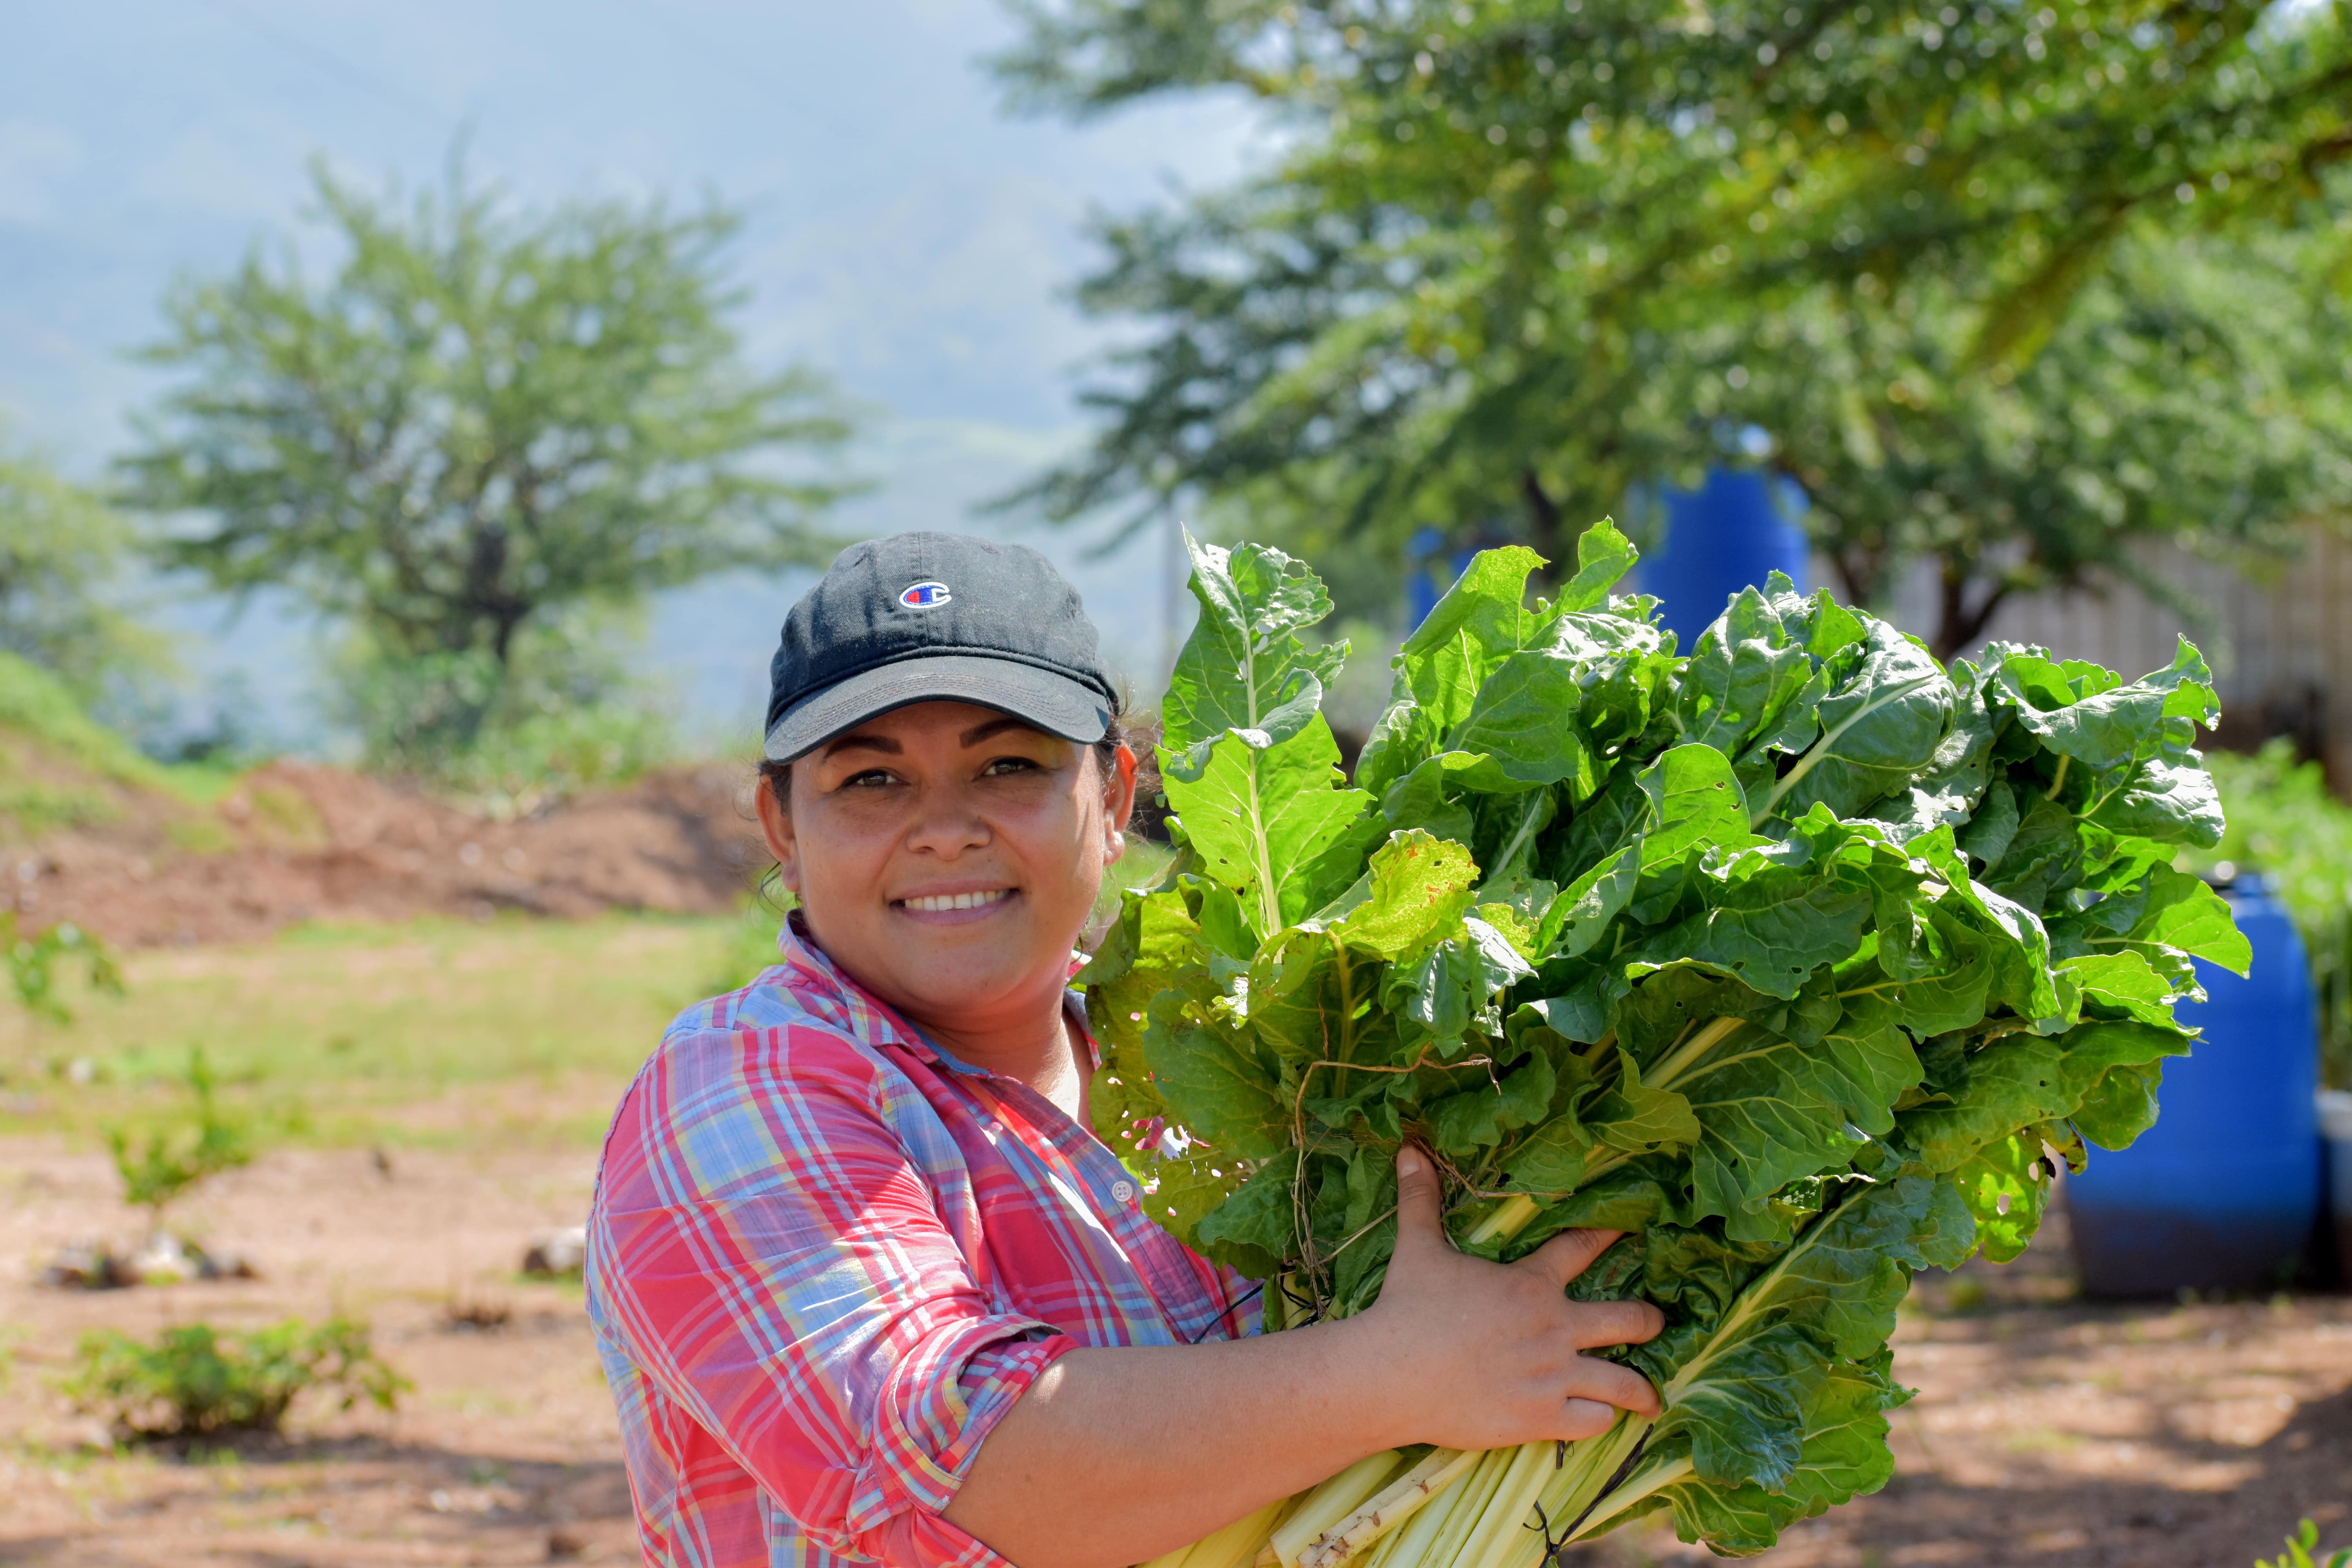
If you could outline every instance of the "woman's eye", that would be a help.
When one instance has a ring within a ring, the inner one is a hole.
[[[875,787],[887,784],[893,781],[887,770],[873,769],[853,774],[842,781],[841,788],[861,787]]]
[[[982,776],[1003,776],[1013,773],[1038,771],[1038,765],[1034,760],[1022,757],[1003,757],[993,760],[983,768]]]

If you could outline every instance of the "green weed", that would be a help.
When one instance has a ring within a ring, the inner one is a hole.
[[[153,1342],[143,1342],[113,1329],[87,1331],[79,1342],[76,1369],[59,1386],[77,1410],[105,1417],[120,1441],[140,1441],[278,1431],[294,1399],[311,1388],[339,1398],[339,1408],[349,1410],[362,1400],[389,1412],[414,1385],[374,1353],[367,1324],[338,1316],[314,1325],[293,1320],[245,1332],[224,1331],[201,1322],[164,1330]]]
[[[16,1000],[26,1012],[54,1023],[69,1023],[72,1016],[58,994],[58,972],[78,963],[85,972],[88,986],[97,993],[120,997],[124,990],[119,965],[102,942],[70,922],[59,921],[34,936],[20,933],[17,912],[0,910],[0,951],[5,951],[9,980]]]
[[[2258,1559],[2254,1568],[2352,1568],[2352,1547],[2341,1548],[2321,1560],[2315,1554],[2320,1547],[2317,1527],[2310,1518],[2305,1518],[2295,1534],[2284,1538],[2285,1552],[2276,1559]]]
[[[215,1082],[201,1048],[191,1048],[184,1081],[194,1101],[188,1118],[149,1129],[142,1142],[134,1145],[131,1132],[120,1127],[108,1129],[105,1137],[130,1205],[149,1210],[151,1233],[161,1230],[163,1211],[193,1187],[215,1174],[248,1164],[256,1155],[250,1120],[224,1110],[216,1100]]]

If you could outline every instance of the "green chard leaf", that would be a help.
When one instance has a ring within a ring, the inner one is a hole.
[[[1608,603],[1611,590],[1633,567],[1639,553],[1611,520],[1603,519],[1580,535],[1577,543],[1577,569],[1554,603],[1554,609],[1562,612],[1586,612]]]
[[[1479,552],[1399,651],[1398,663],[1403,687],[1440,735],[1450,731],[1471,712],[1485,678],[1498,663],[1528,646],[1538,623],[1524,605],[1528,576],[1544,563],[1533,551],[1512,546]]]
[[[1308,649],[1296,634],[1328,616],[1331,605],[1321,584],[1305,564],[1273,548],[1244,544],[1231,552],[1193,540],[1188,531],[1184,540],[1193,568],[1190,585],[1201,609],[1197,626],[1180,654],[1163,706],[1164,765],[1171,778],[1198,779],[1208,766],[1211,750],[1227,732],[1243,731],[1258,747],[1274,745],[1297,733],[1318,711],[1324,686],[1337,672],[1346,654],[1345,644]]]
[[[1204,769],[1192,780],[1169,773],[1163,784],[1184,837],[1205,874],[1237,895],[1243,916],[1260,941],[1307,917],[1349,889],[1361,870],[1363,857],[1382,833],[1365,792],[1340,788],[1339,754],[1326,721],[1317,712],[1287,740],[1260,747],[1235,731],[1212,745]]]
[[[1394,1243],[1393,1151],[1407,1137],[1428,1142],[1449,1172],[1448,1230],[1465,1252],[1508,1259],[1577,1225],[1630,1233],[1569,1289],[1582,1300],[1635,1293],[1661,1305],[1666,1331],[1619,1354],[1661,1384],[1667,1407],[1629,1470],[1592,1508],[1580,1539],[1662,1508],[1683,1537],[1735,1556],[1766,1549],[1788,1525],[1885,1483],[1893,1316],[1915,1269],[2015,1255],[2032,1238],[2059,1169],[2132,1141],[2155,1120],[2163,1060],[2194,1043],[2175,1017],[2203,961],[2243,971],[2250,953],[2222,897],[2169,864],[2178,846],[2211,843],[2221,824],[2194,732],[2215,719],[2210,677],[2191,646],[2141,681],[2007,644],[1948,671],[1886,622],[1777,581],[1738,595],[1683,659],[1644,601],[1608,597],[1632,550],[1608,527],[1589,532],[1557,602],[1528,605],[1531,552],[1483,552],[1399,653],[1393,693],[1347,788],[1316,699],[1339,660],[1301,636],[1328,607],[1311,574],[1275,551],[1194,549],[1202,625],[1179,664],[1165,760],[1180,858],[1161,888],[1130,896],[1082,980],[1104,1061],[1092,1092],[1097,1132],[1145,1180],[1147,1210],[1187,1244],[1255,1278],[1284,1277],[1267,1321],[1352,1314],[1377,1300]],[[1571,1462],[1558,1484],[1601,1489]]]

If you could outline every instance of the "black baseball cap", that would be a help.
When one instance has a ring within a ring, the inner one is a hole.
[[[1102,739],[1119,707],[1114,687],[1099,663],[1097,634],[1076,592],[1043,554],[1027,547],[946,532],[917,531],[861,542],[841,552],[822,580],[790,609],[772,663],[763,756],[789,762],[851,728],[894,709],[927,700],[960,700],[1010,713],[1045,731],[1087,745]]]

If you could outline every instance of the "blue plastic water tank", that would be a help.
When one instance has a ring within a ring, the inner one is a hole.
[[[2179,1016],[2204,1031],[2189,1057],[2165,1062],[2157,1123],[2126,1152],[2090,1151],[2087,1170],[2065,1183],[2073,1242],[2084,1291],[2100,1296],[2169,1295],[2180,1289],[2259,1291],[2284,1285],[2313,1231],[2321,1182],[2315,1016],[2305,952],[2287,913],[2253,875],[2241,875],[2227,895],[2253,953],[2249,977],[2242,979],[2201,962],[2196,966],[2209,1001],[2179,1007]]]
[[[1448,555],[1446,536],[1437,528],[1424,525],[1412,535],[1406,546],[1406,632],[1417,629],[1431,613],[1444,591],[1466,568],[1473,552],[1465,549],[1456,549]]]
[[[1665,515],[1662,536],[1634,569],[1639,590],[1660,597],[1664,624],[1677,634],[1679,646],[1687,652],[1732,596],[1748,585],[1761,586],[1772,571],[1786,573],[1802,590],[1807,579],[1807,542],[1798,521],[1807,505],[1801,489],[1791,481],[1757,469],[1711,468],[1697,491],[1667,489],[1662,496]]]

